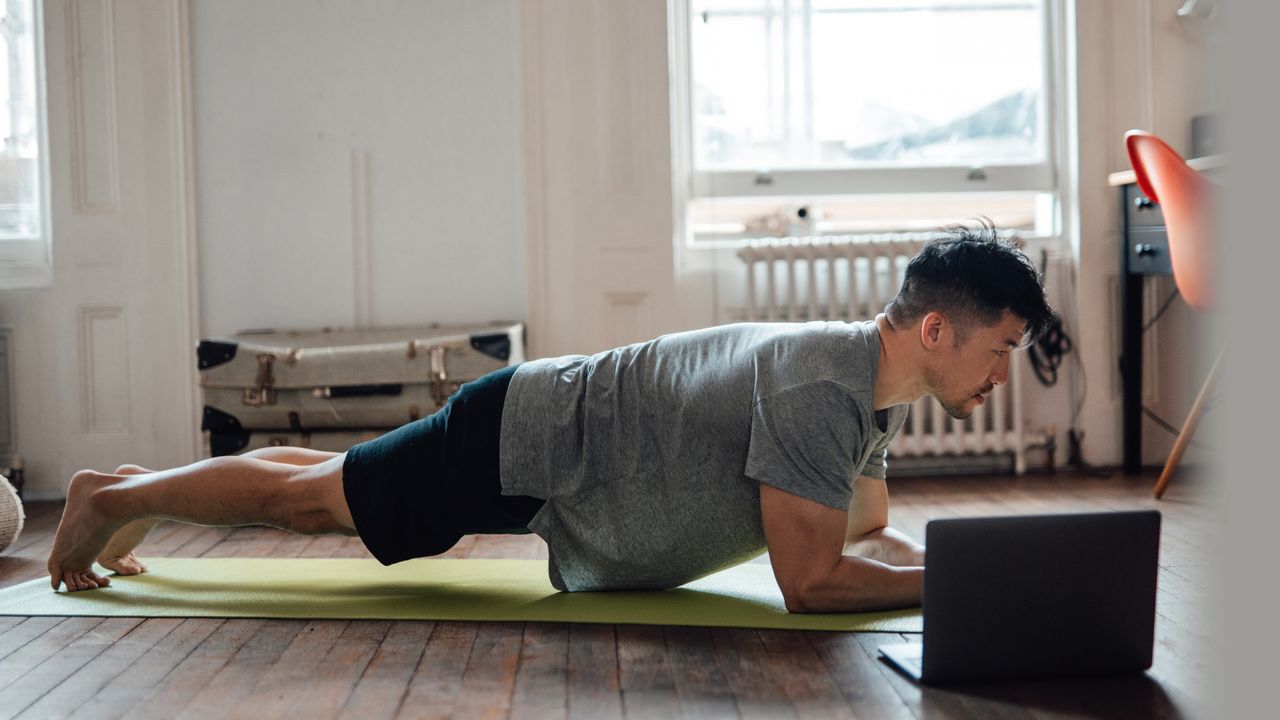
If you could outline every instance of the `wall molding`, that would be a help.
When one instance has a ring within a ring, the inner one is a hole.
[[[636,129],[636,108],[637,102],[635,46],[644,41],[635,37],[637,23],[633,17],[635,4],[593,3],[591,16],[594,24],[588,31],[594,39],[594,68],[597,76],[593,86],[596,126],[599,142],[595,163],[598,182],[611,198],[641,195],[640,183],[642,162]]]
[[[645,335],[651,319],[651,311],[648,301],[651,293],[644,291],[608,291],[604,294],[609,306],[609,314],[612,340],[611,345],[620,346],[637,341]]]
[[[14,378],[15,357],[13,350],[13,328],[6,324],[0,326],[0,383],[4,402],[0,404],[0,459],[9,459],[16,451],[18,446],[16,420],[14,409],[16,396]]]
[[[524,224],[527,341],[526,354],[529,359],[543,358],[549,345],[544,335],[550,331],[549,256],[547,221],[545,111],[544,107],[542,19],[545,12],[543,0],[524,0],[518,4],[521,70]]]
[[[72,205],[74,214],[118,214],[120,205],[120,178],[118,157],[119,147],[116,75],[115,29],[114,21],[115,9],[114,0],[87,0],[83,2],[70,2],[66,8],[67,59],[70,72],[69,117],[73,146],[70,158],[72,180]],[[103,121],[106,125],[106,197],[100,201],[90,197],[89,172],[86,154],[88,140],[86,134],[85,82],[84,51],[80,17],[82,9],[89,1],[99,4],[103,19],[101,25],[103,53],[101,70],[105,84],[105,104]]]
[[[179,314],[186,325],[184,334],[187,350],[187,369],[190,391],[182,396],[186,416],[192,419],[192,432],[186,434],[182,455],[192,461],[198,460],[198,450],[203,444],[203,436],[198,419],[200,414],[201,402],[198,380],[196,346],[201,337],[199,303],[199,258],[194,143],[194,116],[192,98],[190,0],[173,0],[170,18],[172,24],[171,65],[173,69],[170,99],[174,118],[171,142],[174,160],[173,177],[176,199],[174,232],[177,240],[178,263],[186,281],[185,306]]]
[[[1155,71],[1154,38],[1154,17],[1152,0],[1141,0],[1137,11],[1138,17],[1138,24],[1135,35],[1135,42],[1141,76],[1141,86],[1139,90],[1140,109],[1143,127],[1153,132],[1156,131]],[[1170,12],[1174,9],[1169,7]]]
[[[125,308],[120,305],[82,305],[77,308],[77,324],[79,341],[81,402],[83,426],[89,435],[126,435],[130,433],[131,399],[129,368],[131,364],[128,324]],[[120,346],[119,357],[111,357],[117,353],[106,346],[108,333],[113,333]],[[98,375],[105,368],[114,370],[110,379]]]
[[[373,321],[372,266],[372,224],[369,151],[365,148],[352,148],[351,155],[352,279],[353,318],[356,327],[370,327]]]

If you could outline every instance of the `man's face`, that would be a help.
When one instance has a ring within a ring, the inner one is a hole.
[[[996,324],[989,327],[975,326],[969,329],[966,340],[957,347],[953,340],[939,343],[935,351],[937,356],[931,372],[932,394],[952,417],[959,419],[967,418],[979,405],[983,404],[996,385],[1004,385],[1007,381],[1011,354],[1018,346],[1026,330],[1026,322],[1006,310]]]

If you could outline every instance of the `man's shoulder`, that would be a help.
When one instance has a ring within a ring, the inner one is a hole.
[[[772,378],[773,392],[797,386],[820,383],[854,394],[862,394],[873,390],[878,352],[868,340],[865,327],[860,323],[805,323],[793,332],[776,336],[757,353],[757,363],[762,375]]]

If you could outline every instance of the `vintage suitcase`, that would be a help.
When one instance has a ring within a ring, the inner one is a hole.
[[[335,452],[344,452],[359,443],[376,438],[391,429],[372,429],[304,432],[264,430],[260,431],[218,432],[207,432],[210,457],[238,454],[262,448],[281,446],[298,447]]]
[[[204,400],[202,429],[226,435],[261,430],[308,431],[346,429],[390,429],[435,412],[461,384],[524,359],[524,329],[521,323],[496,323],[485,325],[439,325],[361,330],[333,329],[286,331],[252,331],[225,338],[202,339],[198,348],[199,377]]]

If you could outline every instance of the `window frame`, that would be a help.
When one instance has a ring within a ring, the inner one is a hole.
[[[1044,137],[1044,159],[1036,163],[931,166],[871,165],[856,168],[743,170],[699,170],[694,157],[693,79],[691,17],[692,0],[670,0],[671,32],[673,127],[673,159],[677,185],[686,200],[738,197],[800,196],[1031,191],[1055,193],[1059,191],[1058,155],[1060,124],[1059,114],[1063,90],[1059,81],[1058,55],[1061,15],[1059,5],[1062,0],[1042,0],[1042,95],[1040,101],[1040,119]]]
[[[40,231],[35,235],[0,236],[0,290],[46,288],[52,286],[52,229],[50,165],[50,152],[48,130],[48,117],[43,0],[30,0],[32,4],[32,30],[33,36],[35,121],[39,154],[37,169],[39,176],[37,180],[38,196],[36,204],[40,220]]]

